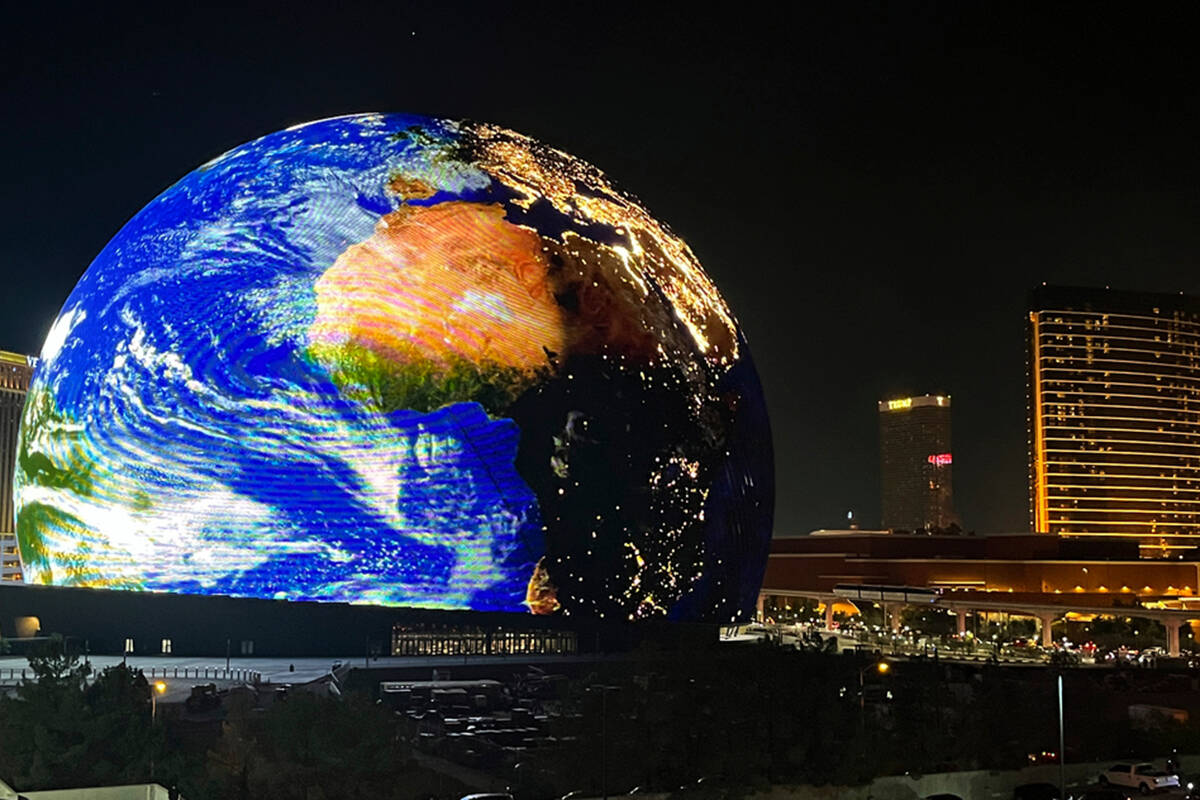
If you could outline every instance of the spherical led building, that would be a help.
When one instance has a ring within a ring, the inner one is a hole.
[[[764,568],[773,512],[773,453],[761,387],[737,322],[687,246],[594,167],[526,137],[489,125],[397,115],[357,115],[296,126],[236,148],[189,174],[141,210],[98,255],[70,295],[46,339],[24,411],[15,484],[18,538],[26,580],[45,584],[628,619],[733,620],[751,611]]]

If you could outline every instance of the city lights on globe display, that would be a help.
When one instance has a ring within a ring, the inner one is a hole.
[[[49,332],[30,388],[21,429],[15,490],[20,553],[27,582],[104,588],[634,619],[731,620],[751,614],[765,565],[774,501],[771,439],[759,380],[736,320],[686,244],[592,166],[521,135],[491,125],[398,115],[357,115],[300,125],[237,147],[185,176],[128,221],[86,270]]]

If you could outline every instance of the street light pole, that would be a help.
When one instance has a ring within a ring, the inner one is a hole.
[[[607,773],[607,695],[609,691],[618,690],[620,686],[608,685],[597,685],[588,688],[588,692],[599,691],[601,698],[601,746],[600,751],[601,791],[603,800],[608,800]]]
[[[865,736],[865,697],[864,676],[865,668],[860,670],[858,674],[860,715],[860,735]]]
[[[603,800],[608,800],[607,781],[607,690],[603,688],[601,692],[602,712],[602,718],[601,722],[602,732],[601,761],[601,780],[602,796]]]
[[[167,687],[165,682],[161,681],[156,681],[151,687],[152,714],[151,729],[153,732],[156,722],[157,695],[165,692]],[[154,749],[156,745],[152,741],[150,755],[150,776],[153,780],[155,770],[154,759]]]
[[[864,739],[866,730],[865,723],[865,693],[864,678],[865,672],[871,669],[875,669],[879,674],[886,674],[890,668],[890,663],[882,659],[858,670],[860,717],[860,732]]]
[[[1060,768],[1059,783],[1060,797],[1065,797],[1065,747],[1064,724],[1063,681],[1063,675],[1060,673],[1057,678],[1058,715],[1059,735],[1059,756]]]
[[[151,731],[153,732],[155,727],[156,713],[156,687],[152,687],[151,693],[152,709]],[[149,765],[151,782],[153,781],[155,772],[154,749],[153,736],[150,745],[150,761]]]

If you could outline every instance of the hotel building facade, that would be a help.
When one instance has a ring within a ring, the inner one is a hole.
[[[13,480],[16,464],[19,427],[34,362],[32,357],[0,350],[0,581],[20,581],[22,576],[14,525]]]
[[[1179,295],[1138,293],[1087,288],[1043,286],[1031,292],[1028,313],[1028,429],[1031,524],[1033,531],[1069,537],[1099,537],[1137,541],[1142,557],[1180,557],[1200,544],[1200,299]]]
[[[953,508],[953,495],[950,408],[950,397],[945,395],[926,395],[879,401],[879,418],[881,473],[882,527],[907,531],[941,530],[958,521]]]

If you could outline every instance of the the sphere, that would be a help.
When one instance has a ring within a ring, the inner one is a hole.
[[[304,124],[240,146],[187,175],[140,211],[98,255],[67,300],[45,343],[24,411],[15,484],[18,534],[26,580],[42,583],[261,597],[643,618],[730,620],[752,609],[765,564],[773,510],[773,453],[761,387],[737,323],[688,247],[594,167],[515,133],[488,125],[396,115],[359,115]]]

